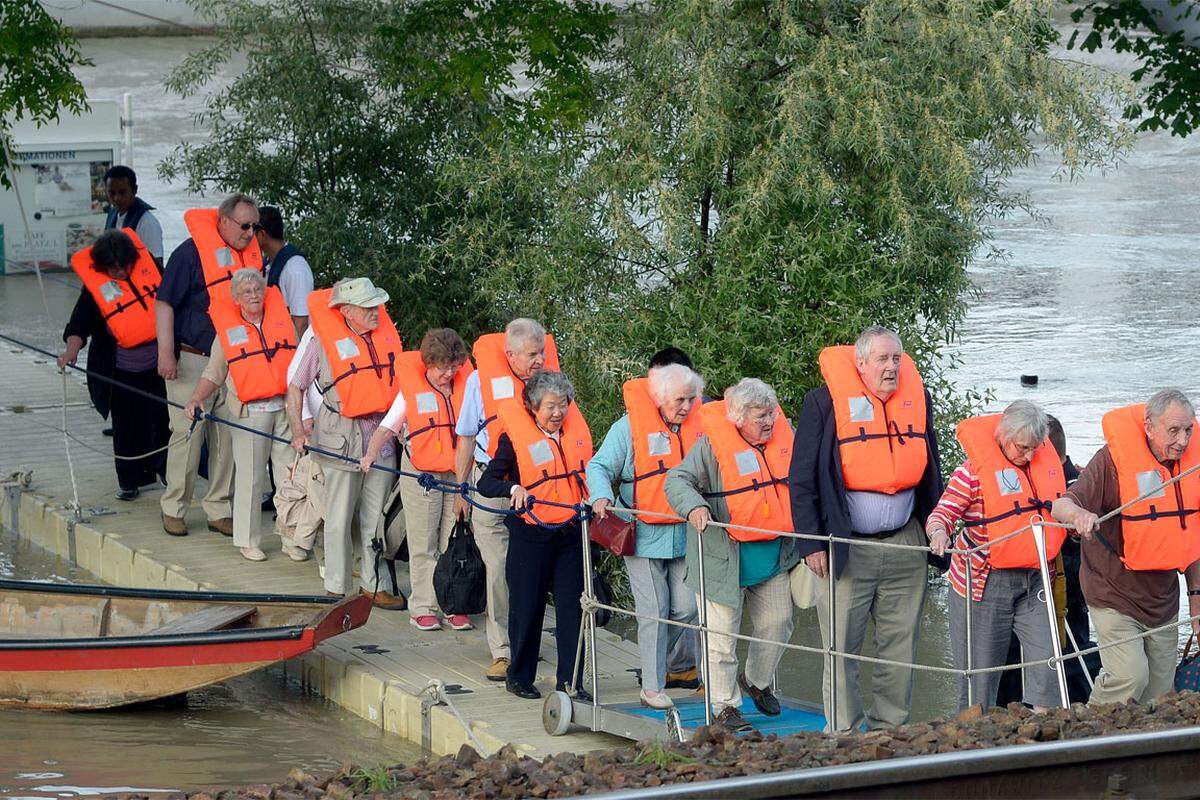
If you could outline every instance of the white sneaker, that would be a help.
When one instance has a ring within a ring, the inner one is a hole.
[[[298,562],[303,562],[308,560],[309,556],[309,552],[301,547],[287,543],[283,543],[281,547],[283,553],[288,556],[291,560]]]
[[[266,554],[260,549],[256,547],[244,547],[239,549],[243,557],[250,561],[261,562],[267,560]]]
[[[663,710],[670,708],[674,706],[672,699],[664,692],[659,692],[643,689],[640,693],[640,700],[643,705],[652,709]]]

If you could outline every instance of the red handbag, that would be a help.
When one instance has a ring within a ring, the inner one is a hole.
[[[632,520],[626,520],[617,515],[610,506],[609,512],[605,518],[601,519],[593,517],[589,524],[589,538],[606,549],[617,557],[633,555],[635,551],[636,531],[636,523]]]

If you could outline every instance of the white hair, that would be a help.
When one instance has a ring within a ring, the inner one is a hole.
[[[1177,404],[1183,407],[1190,416],[1195,414],[1194,406],[1186,395],[1179,389],[1171,388],[1158,391],[1150,397],[1146,404],[1145,413],[1147,420],[1155,420],[1168,410],[1171,405]]]
[[[531,411],[536,411],[546,396],[555,395],[571,402],[575,401],[575,390],[571,381],[563,373],[549,370],[540,370],[532,375],[525,384],[523,391],[523,399],[527,408]]]
[[[1045,440],[1049,431],[1049,422],[1047,414],[1037,405],[1027,400],[1017,400],[1005,408],[996,433],[998,440],[1023,444],[1039,444]]]
[[[768,409],[773,411],[778,405],[778,398],[773,388],[761,380],[754,378],[743,378],[738,383],[726,390],[724,397],[727,406],[726,413],[729,420],[738,425],[743,424],[752,409]]]
[[[871,345],[876,338],[883,337],[889,338],[893,341],[903,350],[903,344],[897,333],[883,326],[873,325],[864,329],[857,338],[855,344],[855,353],[858,360],[865,360],[869,357]]]
[[[239,291],[243,284],[250,283],[254,283],[259,286],[265,287],[267,282],[265,278],[260,271],[252,268],[242,268],[235,271],[230,278],[230,287],[231,295],[236,298]]]
[[[682,387],[692,390],[699,397],[703,392],[705,380],[693,370],[684,365],[678,364],[668,364],[650,369],[647,376],[649,394],[656,404],[660,406],[667,401],[672,390]]]
[[[539,344],[544,342],[546,337],[546,330],[538,321],[528,318],[517,318],[508,323],[505,330],[506,343],[507,347],[516,347],[522,344],[530,343]]]

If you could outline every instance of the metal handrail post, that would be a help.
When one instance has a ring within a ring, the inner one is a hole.
[[[593,604],[596,600],[594,593],[593,572],[589,533],[589,522],[586,512],[580,512],[580,526],[583,549],[584,579],[584,595],[590,602],[586,620],[588,658],[591,672],[591,691],[593,700],[592,731],[599,731],[599,715],[598,711],[600,704],[599,685],[597,665],[596,642],[595,608]],[[573,676],[580,666],[576,663],[573,667]]]
[[[697,543],[699,590],[698,594],[699,606],[698,610],[699,632],[699,637],[701,649],[701,661],[704,695],[705,725],[711,725],[713,720],[711,701],[711,688],[707,609],[707,601],[703,535],[701,531],[696,530]]]
[[[1038,556],[1046,610],[1050,631],[1061,704],[1063,708],[1070,708],[1070,703],[1056,612],[1046,550],[1044,529],[1041,516],[1037,516],[1031,521],[1034,541]]]
[[[830,732],[834,733],[838,732],[837,719],[838,702],[837,693],[837,674],[838,660],[834,653],[837,648],[835,621],[836,617],[835,610],[836,606],[835,593],[835,547],[833,535],[829,535],[827,566],[828,643],[829,647],[827,669],[829,680],[829,706],[828,711],[830,718],[827,722]]]
[[[971,609],[972,605],[973,593],[971,559],[971,555],[969,552],[965,557],[965,586],[964,620],[966,663],[966,682],[968,706],[974,706],[974,692],[973,685],[974,675],[970,673],[973,668],[972,645]]]

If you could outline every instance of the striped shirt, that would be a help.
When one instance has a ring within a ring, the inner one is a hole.
[[[928,518],[926,527],[939,526],[949,532],[954,531],[958,523],[974,522],[984,518],[980,485],[973,463],[968,458],[953,473],[939,502]],[[962,597],[966,596],[966,566],[968,556],[970,561],[972,593],[972,601],[982,600],[991,567],[987,549],[967,556],[959,553],[952,554],[948,576],[952,589]],[[965,528],[952,537],[952,546],[957,549],[967,549],[988,540],[987,526],[971,527],[969,537]],[[1049,566],[1052,579],[1054,574],[1053,561]]]

